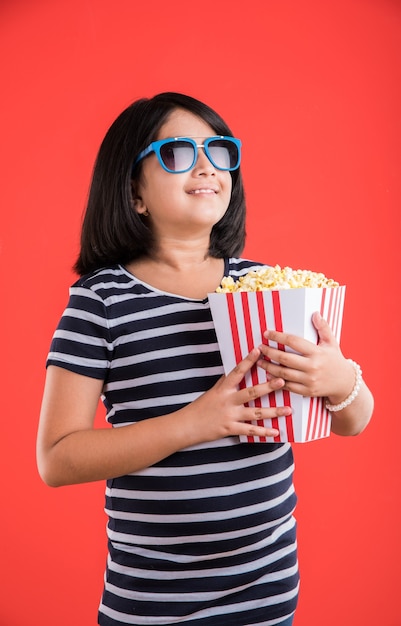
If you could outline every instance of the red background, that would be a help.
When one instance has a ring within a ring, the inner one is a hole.
[[[65,0],[1,0],[0,5],[1,112],[0,121],[1,179],[1,305],[2,357],[1,369],[2,423],[0,469],[2,477],[0,626],[95,626],[105,558],[105,521],[102,483],[51,490],[40,482],[35,465],[35,440],[44,376],[44,365],[51,336],[65,304],[77,248],[80,224],[94,158],[101,140],[113,119],[133,100],[165,90],[182,91],[206,101],[223,115],[243,142],[243,167],[249,211],[246,255],[259,260],[321,271],[348,285],[342,340],[344,353],[360,362],[377,403],[372,423],[360,438],[335,438],[295,446],[302,590],[295,626],[400,626],[401,618],[399,593],[400,553],[399,375],[396,361],[400,348],[399,318],[400,168],[401,2],[394,0],[248,0],[242,3],[205,1]]]

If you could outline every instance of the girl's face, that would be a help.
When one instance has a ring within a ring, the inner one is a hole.
[[[134,205],[139,214],[148,211],[149,215],[146,219],[150,221],[152,229],[157,238],[168,236],[173,238],[209,236],[212,228],[225,214],[231,198],[232,182],[230,171],[216,170],[201,148],[199,148],[197,162],[192,170],[179,174],[166,172],[159,163],[156,155],[152,153],[143,160],[141,178],[134,191],[135,200]],[[202,119],[183,109],[176,109],[170,115],[158,134],[157,140],[175,137],[187,137],[194,138],[198,144],[202,144],[205,138],[216,135],[215,131]]]

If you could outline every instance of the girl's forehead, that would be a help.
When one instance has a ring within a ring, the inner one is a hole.
[[[165,123],[160,128],[157,139],[164,139],[170,137],[178,137],[186,136],[196,138],[205,138],[216,134],[213,128],[198,116],[184,109],[175,109],[169,116]]]

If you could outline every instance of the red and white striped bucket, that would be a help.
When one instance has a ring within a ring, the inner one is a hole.
[[[345,294],[345,286],[338,287],[282,289],[253,292],[213,293],[209,294],[209,301],[225,372],[227,374],[249,353],[252,348],[266,342],[262,335],[267,329],[282,331],[300,336],[316,344],[318,337],[311,320],[313,312],[319,311],[323,318],[327,321],[338,341],[340,340]],[[259,424],[277,428],[280,433],[276,438],[241,437],[241,441],[256,442],[304,442],[330,436],[331,417],[324,404],[324,399],[304,397],[287,391],[277,391],[254,401],[249,405],[258,407],[291,406],[292,415],[264,420],[260,420]],[[241,386],[251,386],[266,381],[266,374],[260,367],[254,366],[244,379]],[[285,350],[284,345],[278,345],[279,349]]]

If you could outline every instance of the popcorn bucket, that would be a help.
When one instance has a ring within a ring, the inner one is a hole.
[[[313,312],[319,311],[323,318],[327,321],[338,341],[340,340],[345,294],[345,286],[334,287],[283,289],[251,292],[217,293],[208,294],[213,319],[225,373],[227,374],[249,353],[252,348],[268,341],[262,337],[266,329],[282,331],[300,336],[317,344],[318,336],[311,320]],[[279,429],[279,434],[276,438],[270,437],[241,436],[240,440],[246,442],[305,442],[330,436],[331,418],[323,398],[309,398],[284,390],[279,390],[250,402],[249,406],[263,407],[292,406],[292,415],[257,421],[258,425]],[[244,378],[240,386],[244,387],[266,382],[266,371],[254,365]],[[272,343],[273,346],[283,350],[288,348]]]

